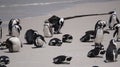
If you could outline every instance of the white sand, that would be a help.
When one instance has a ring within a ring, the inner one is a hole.
[[[43,35],[43,24],[45,20],[53,15],[56,15],[60,17],[66,17],[70,16],[87,14],[98,13],[103,13],[108,12],[114,10],[117,12],[118,18],[120,18],[120,1],[110,1],[112,2],[108,2],[102,3],[104,2],[98,3],[92,3],[80,4],[70,8],[54,12],[53,12],[46,16],[32,17],[21,19],[21,24],[23,28],[23,29],[21,32],[20,38],[22,42],[24,47],[22,48],[20,52],[14,53],[8,53],[8,50],[0,50],[0,55],[6,55],[10,57],[10,64],[6,65],[9,67],[69,67],[90,67],[94,66],[105,67],[119,67],[120,65],[120,56],[118,56],[118,61],[116,62],[110,63],[106,63],[104,62],[105,58],[105,54],[103,57],[104,58],[88,58],[87,55],[88,51],[95,47],[92,46],[94,44],[93,42],[85,43],[80,42],[80,40],[79,39],[84,35],[85,31],[91,30],[95,28],[94,27],[95,23],[99,20],[103,20],[108,21],[109,17],[109,15],[99,16],[85,17],[66,20],[64,25],[61,31],[62,31],[62,34],[56,35],[55,34],[52,38],[56,37],[61,39],[63,34],[67,33],[73,35],[73,42],[69,44],[70,43],[63,43],[61,47],[48,46],[48,43],[51,38],[46,38],[47,44],[45,44],[43,48],[34,48],[34,45],[24,44],[26,42],[24,38],[24,33],[25,35],[26,30],[30,29],[34,29],[39,31],[39,33]],[[65,55],[72,56],[73,58],[70,64],[61,64],[57,65],[52,63],[54,61],[51,59],[59,55]],[[104,40],[103,43],[106,49],[109,43],[110,39],[112,39],[112,36],[114,31],[110,31],[110,34],[105,34]],[[7,29],[8,28],[4,28],[3,31],[3,37],[2,41],[6,40],[8,37],[9,36],[5,36],[8,34]],[[119,48],[120,43],[117,42]]]

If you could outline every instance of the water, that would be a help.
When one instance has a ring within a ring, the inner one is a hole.
[[[0,19],[4,20],[2,21],[10,20],[12,18],[20,18],[31,17],[44,15],[48,14],[53,11],[57,11],[58,10],[63,9],[74,6],[74,5],[86,3],[91,2],[102,2],[113,1],[111,0],[0,0]]]

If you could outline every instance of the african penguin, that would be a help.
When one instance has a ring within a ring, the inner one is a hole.
[[[68,34],[64,34],[62,37],[62,42],[68,43],[72,43],[73,37],[72,35]]]
[[[17,37],[16,37],[12,36],[14,37],[9,37],[6,41],[6,45],[8,48],[9,52],[19,52],[22,46],[22,44],[19,38]]]
[[[113,62],[117,61],[117,55],[118,57],[117,49],[117,45],[114,39],[111,39],[108,47],[107,46],[106,54],[106,58],[105,62]]]
[[[52,26],[54,30],[54,34],[60,34],[61,32],[60,31],[64,24],[64,18],[61,18],[55,15],[54,15],[48,19],[49,23],[51,23]]]
[[[62,45],[62,41],[58,38],[52,38],[49,42],[49,44],[47,45],[54,46],[61,46]]]
[[[47,19],[44,24],[43,33],[44,31],[44,36],[47,37],[52,37],[53,35],[53,29],[51,25],[48,21]]]
[[[39,34],[35,34],[34,37],[34,39],[33,44],[37,47],[42,47],[46,42],[43,36]]]
[[[53,63],[58,64],[70,64],[70,62],[72,59],[72,57],[63,55],[60,55],[54,58],[53,59]]]
[[[100,54],[103,55],[105,54],[104,46],[102,45],[96,45],[94,49],[90,50],[87,55],[87,57],[93,58],[91,57],[96,57]]]
[[[26,32],[24,37],[27,43],[29,44],[33,44],[34,39],[34,35],[37,33],[38,35],[38,31],[32,29],[28,29]]]
[[[120,23],[120,22],[117,16],[115,11],[114,10],[110,17],[108,22],[109,24],[109,26],[110,30],[114,30],[114,26],[116,23]]]
[[[0,57],[0,67],[6,67],[6,65],[10,63],[10,60],[8,56],[3,55],[1,56]]]
[[[11,33],[13,25],[20,25],[20,19],[16,18],[12,18],[9,22],[8,27],[9,35],[11,35]]]

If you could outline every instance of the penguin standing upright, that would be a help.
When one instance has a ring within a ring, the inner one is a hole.
[[[19,38],[17,37],[11,37],[6,40],[6,45],[9,50],[9,52],[19,52],[21,47],[22,47],[22,44]]]
[[[120,23],[120,22],[117,16],[115,11],[114,10],[110,17],[109,22],[108,20],[110,30],[114,30],[114,26],[116,23]]]
[[[106,51],[106,58],[105,62],[115,62],[117,58],[118,54],[117,53],[117,44],[116,44],[114,39],[111,39],[111,40],[108,47]]]
[[[115,37],[116,35],[117,41],[120,41],[120,24],[116,24],[115,27],[115,32],[113,33],[113,37]]]
[[[53,35],[53,29],[51,25],[47,19],[44,24],[43,32],[45,37],[52,37]]]
[[[95,45],[103,45],[101,44],[103,40],[104,34],[103,28],[101,26],[99,27],[95,30],[95,38],[94,43],[95,41]]]
[[[10,20],[8,26],[9,35],[11,35],[12,31],[12,27],[15,25],[19,25],[20,23],[20,19],[16,18],[14,18]]]

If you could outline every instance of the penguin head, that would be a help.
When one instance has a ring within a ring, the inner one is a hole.
[[[72,57],[66,57],[66,61],[71,61],[72,59]]]
[[[73,39],[72,35],[68,34],[66,34],[62,36],[62,42],[64,42],[71,43]]]
[[[98,24],[98,28],[105,28],[107,24],[107,22],[102,20],[98,20],[97,22]]]
[[[0,56],[0,66],[4,66],[10,63],[10,60],[8,56]]]
[[[115,39],[111,39],[110,42],[110,44],[112,44],[116,45],[116,43]]]
[[[64,18],[60,18],[59,22],[64,22]]]
[[[113,27],[116,29],[120,28],[120,24],[117,24]]]

